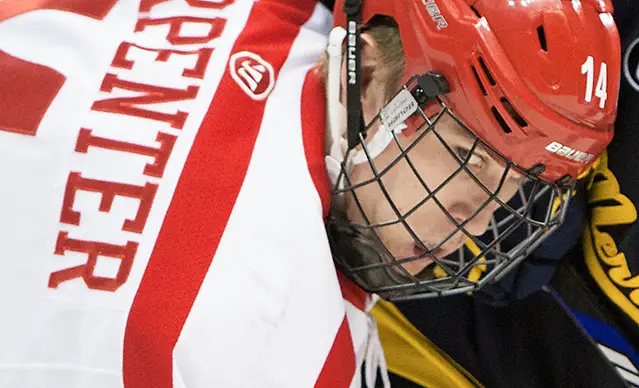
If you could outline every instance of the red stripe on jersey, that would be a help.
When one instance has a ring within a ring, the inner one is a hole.
[[[0,22],[19,15],[36,10],[41,10],[45,9],[52,10],[59,10],[89,17],[96,19],[103,20],[104,18],[116,4],[118,0],[93,0],[89,1],[83,0],[32,0],[28,1],[22,0],[5,0],[0,2]]]
[[[215,254],[245,176],[262,120],[266,100],[258,101],[249,98],[227,71],[222,78],[210,108],[195,139],[129,314],[124,339],[123,369],[124,383],[127,388],[172,388],[172,353],[188,315]],[[255,3],[245,27],[235,42],[232,52],[250,51],[260,56],[272,65],[276,78],[301,27],[311,15],[315,6],[315,0],[297,0],[287,2],[263,0]]]
[[[301,113],[302,121],[303,139],[307,164],[313,181],[321,200],[323,212],[325,217],[328,215],[331,199],[331,190],[330,183],[324,159],[325,153],[326,108],[325,86],[320,72],[318,68],[313,68],[308,74],[305,80],[302,93],[302,109]]]
[[[362,311],[366,311],[366,306],[370,295],[342,273],[339,270],[337,273],[343,297],[346,300],[352,304],[358,309]]]
[[[335,340],[316,383],[314,388],[343,387],[349,387],[356,371],[356,362],[352,339],[347,318],[345,317],[337,333]],[[361,311],[365,311],[369,294],[363,290],[339,271],[338,270],[337,274],[344,299],[352,304]]]
[[[352,340],[348,323],[347,318],[345,317],[337,333],[335,340],[316,383],[314,388],[332,388],[349,387],[353,379],[356,369],[356,363]]]

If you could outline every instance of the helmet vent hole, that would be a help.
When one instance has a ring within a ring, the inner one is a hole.
[[[494,86],[496,85],[496,82],[488,68],[482,57],[479,57],[478,59],[484,73],[488,79],[491,85]]]
[[[497,121],[499,123],[502,128],[504,132],[508,134],[512,132],[510,128],[506,122],[494,105],[491,109],[491,110]]]
[[[476,6],[472,5],[470,7],[471,9],[478,18],[482,18],[482,16],[479,12],[475,7]]]
[[[515,121],[521,127],[527,127],[527,123],[523,117],[517,112],[509,101],[509,100],[504,97],[501,97],[500,101],[501,101],[502,105],[509,114]]]
[[[473,73],[475,77],[483,95],[486,96],[487,96],[487,91],[483,84],[475,67],[476,66],[471,66]]]
[[[547,42],[545,32],[543,25],[542,25],[537,28],[537,31],[540,44],[541,49],[546,52],[548,51],[547,48]]]

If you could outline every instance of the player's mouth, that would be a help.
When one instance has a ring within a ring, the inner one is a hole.
[[[413,247],[413,252],[416,256],[420,256],[424,255],[424,259],[428,259],[430,257],[434,256],[437,258],[443,258],[442,253],[444,253],[444,250],[440,247],[436,249],[429,252],[419,245],[420,244],[415,243]],[[422,243],[425,247],[436,245],[434,244]]]
[[[416,274],[423,270],[426,267],[432,264],[436,259],[440,257],[441,249],[437,249],[430,252],[428,252],[416,243],[414,243],[412,251],[410,253],[406,252],[406,258],[411,257],[414,259],[401,263],[402,267],[406,270],[412,274]],[[426,243],[423,245],[428,246]]]

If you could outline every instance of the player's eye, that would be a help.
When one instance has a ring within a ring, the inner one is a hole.
[[[468,160],[467,164],[471,166],[480,167],[484,165],[486,161],[483,156],[480,155],[475,152],[473,152],[469,149],[464,147],[455,147],[454,150],[456,154],[462,161],[462,162]]]

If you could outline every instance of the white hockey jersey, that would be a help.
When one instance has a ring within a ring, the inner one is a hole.
[[[261,387],[286,388],[359,386],[359,366],[366,348],[370,319],[362,312],[368,297],[347,281],[343,295],[324,231],[323,216],[329,201],[323,158],[324,107],[323,86],[312,68],[325,47],[332,20],[330,12],[314,0],[0,0],[0,295],[0,388],[112,388],[236,388]]]

